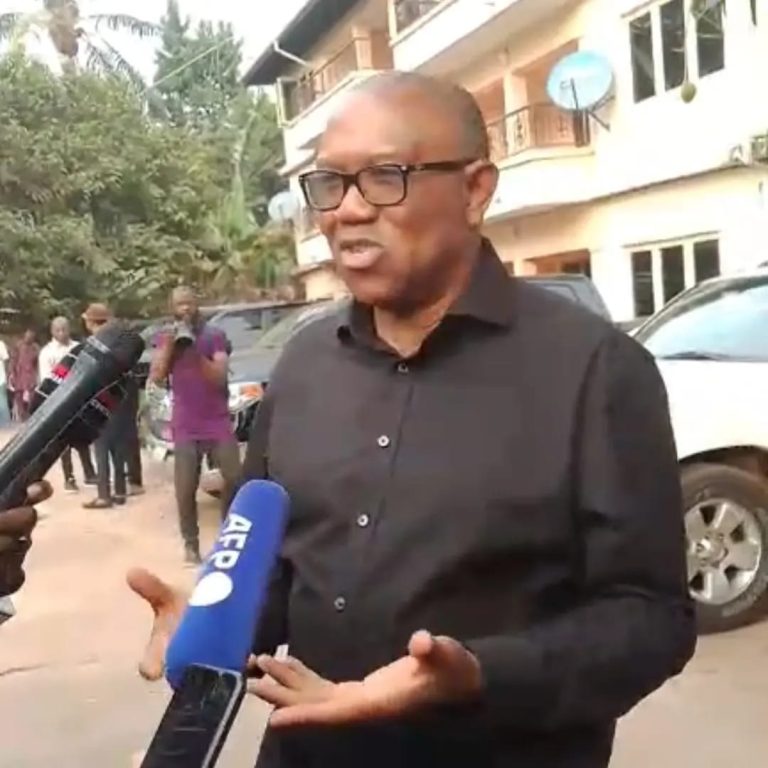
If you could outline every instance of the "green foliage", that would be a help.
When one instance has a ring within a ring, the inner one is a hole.
[[[73,72],[60,77],[17,54],[0,60],[0,102],[3,106],[0,140],[0,305],[20,310],[25,318],[41,321],[59,311],[73,316],[88,300],[107,299],[124,315],[151,315],[164,306],[169,288],[183,280],[225,296],[234,289],[274,288],[290,261],[290,247],[284,235],[260,228],[254,215],[245,223],[236,220],[245,200],[258,200],[263,193],[257,189],[246,194],[245,178],[259,183],[255,166],[241,177],[235,170],[250,151],[268,171],[269,150],[263,143],[273,130],[260,127],[266,112],[262,102],[252,100],[248,130],[237,132],[234,126],[213,134],[155,120],[147,114],[131,85],[119,77]],[[229,146],[229,162],[224,162],[224,148],[233,135],[240,135],[241,147]]]
[[[216,27],[209,22],[201,22],[193,35],[189,30],[189,20],[181,18],[176,0],[169,0],[166,14],[162,22],[162,45],[156,60],[155,90],[160,96],[170,120],[177,125],[187,125],[199,129],[214,128],[229,117],[231,103],[243,90],[238,78],[242,58],[240,41],[236,39],[231,25],[219,23]]]

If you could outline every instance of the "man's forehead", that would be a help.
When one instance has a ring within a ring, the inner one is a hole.
[[[396,157],[403,160],[423,160],[428,153],[453,150],[458,141],[458,132],[435,102],[419,97],[419,93],[403,90],[381,93],[353,93],[330,120],[318,148],[318,162],[343,160],[347,157],[360,156],[384,160]]]

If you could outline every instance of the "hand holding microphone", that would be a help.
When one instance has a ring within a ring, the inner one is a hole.
[[[34,505],[43,501],[51,495],[50,487],[41,480],[68,445],[91,442],[108,419],[113,406],[121,395],[119,379],[137,363],[143,350],[143,341],[139,335],[115,324],[107,326],[80,346],[80,354],[51,378],[44,381],[32,398],[33,414],[21,429],[0,451],[0,596],[11,594],[19,589],[24,581],[23,562],[31,543],[30,534],[36,522]],[[0,601],[0,623],[13,615],[13,606],[7,598]]]
[[[277,561],[288,513],[288,496],[280,486],[266,481],[251,481],[242,487],[232,502],[216,543],[201,570],[197,585],[186,603],[183,595],[144,570],[133,570],[128,575],[129,586],[150,604],[155,615],[152,633],[140,670],[145,677],[157,678],[163,667],[161,657],[165,648],[165,673],[174,694],[142,763],[142,768],[213,768],[245,693],[245,673],[260,616],[267,601],[271,576]]]
[[[0,597],[12,594],[20,589],[25,579],[23,563],[31,543],[31,534],[37,522],[37,514],[34,506],[44,501],[51,496],[52,491],[48,483],[40,482],[28,489],[26,502],[27,506],[9,510],[0,514]],[[8,616],[0,603],[0,623]]]

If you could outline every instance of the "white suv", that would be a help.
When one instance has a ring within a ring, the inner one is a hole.
[[[703,632],[724,631],[751,622],[764,610],[768,585],[768,271],[711,279],[683,293],[638,329],[634,337],[653,353],[666,383],[681,469],[688,551],[689,590],[697,602],[700,628]]]

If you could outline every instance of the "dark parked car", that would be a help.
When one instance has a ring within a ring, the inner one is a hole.
[[[602,297],[591,279],[585,275],[577,274],[554,274],[550,275],[529,276],[517,278],[527,282],[535,284],[561,296],[569,299],[581,305],[608,320],[612,318]]]

